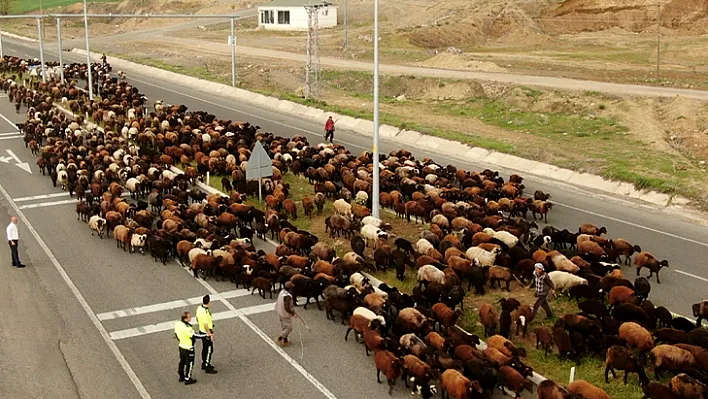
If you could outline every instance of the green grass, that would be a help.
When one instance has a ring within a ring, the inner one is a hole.
[[[10,14],[20,14],[40,10],[40,1],[20,0],[10,0]],[[68,6],[83,2],[80,0],[42,0],[42,7],[44,10]],[[116,2],[119,0],[89,0],[93,3],[104,2]]]

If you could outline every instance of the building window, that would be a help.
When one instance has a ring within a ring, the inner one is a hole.
[[[278,11],[278,24],[282,24],[289,25],[290,23],[290,12],[288,11]]]
[[[261,23],[264,24],[273,24],[274,22],[274,11],[272,10],[262,10],[261,13]]]

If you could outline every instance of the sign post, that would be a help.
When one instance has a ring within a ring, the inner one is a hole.
[[[258,185],[259,189],[259,203],[262,202],[262,194],[261,179],[264,177],[272,177],[272,161],[260,141],[256,141],[250,157],[247,164],[246,173],[246,178],[248,181],[257,179],[259,183]]]

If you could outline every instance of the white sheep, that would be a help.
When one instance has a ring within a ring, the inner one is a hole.
[[[191,264],[193,260],[196,256],[200,254],[207,255],[211,255],[211,251],[205,251],[204,249],[200,248],[192,248],[188,253],[189,263]]]
[[[351,204],[350,204],[346,201],[345,200],[340,198],[332,203],[336,213],[342,215],[347,216],[351,215],[352,211],[352,209]]]
[[[363,205],[367,203],[368,199],[368,194],[364,191],[358,191],[354,199],[354,202],[358,204]]]
[[[147,236],[146,234],[133,234],[131,237],[130,248],[130,252],[136,252],[136,249],[139,249],[140,253],[144,255],[144,246],[146,242]]]
[[[388,237],[388,233],[385,232],[379,228],[373,225],[362,225],[360,232],[362,236],[365,240],[366,246],[368,246],[370,241],[374,241],[378,238],[382,238],[386,239]]]
[[[587,285],[588,283],[586,279],[577,276],[567,272],[561,271],[553,271],[548,274],[552,281],[554,285],[556,290],[563,292],[568,290],[574,286],[579,285]]]
[[[198,239],[196,239],[194,243],[195,247],[198,247],[207,250],[211,249],[211,247],[213,243],[212,241],[208,241],[204,239],[200,238]]]
[[[416,242],[415,247],[416,251],[421,254],[427,254],[429,249],[434,249],[434,247],[428,240],[421,238]]]
[[[495,231],[490,228],[484,228],[483,232],[490,235],[496,239],[502,242],[510,248],[514,247],[518,243],[519,239],[514,235],[506,231]]]
[[[581,268],[571,261],[564,255],[557,251],[553,251],[550,253],[551,257],[551,261],[557,270],[571,273],[576,274]]]
[[[371,216],[367,216],[362,219],[361,224],[364,225],[372,225],[381,228],[382,224],[383,226],[383,222],[381,219]]]
[[[366,287],[364,286],[370,285],[369,280],[369,279],[361,274],[362,273],[354,272],[350,277],[350,284],[353,286],[360,292]]]
[[[248,238],[236,238],[232,239],[232,242],[235,242],[236,244],[237,245],[244,248],[245,249],[250,248],[252,244],[251,240]]]
[[[382,316],[378,316],[372,311],[364,307],[358,307],[354,310],[353,315],[357,315],[361,316],[365,318],[369,321],[369,326],[373,320],[377,320],[380,322],[381,326],[385,326],[385,320]]]
[[[57,175],[57,178],[61,186],[62,190],[66,190],[68,181],[68,173],[64,170],[60,170]]]
[[[106,227],[106,220],[102,218],[98,215],[94,215],[89,218],[88,227],[90,228],[92,237],[94,234],[94,232],[98,234],[99,238],[103,239],[102,238]]]
[[[137,192],[140,184],[140,182],[137,178],[131,177],[133,178],[129,178],[126,182],[126,188],[132,193],[133,193]]]
[[[162,173],[162,177],[165,178],[170,179],[168,180],[173,181],[177,176],[178,175],[174,173],[169,170],[164,170]]]
[[[493,266],[497,256],[502,253],[501,248],[497,247],[492,250],[493,251],[488,251],[478,247],[471,247],[466,251],[465,256],[468,260],[472,261],[476,259],[479,263],[480,266]]]
[[[425,179],[426,183],[431,184],[431,185],[435,183],[437,181],[438,177],[437,175],[433,174],[429,174],[425,176]]]
[[[441,285],[445,285],[446,281],[444,272],[440,270],[436,267],[432,265],[424,265],[418,269],[417,277],[418,283],[429,282],[436,283]]]

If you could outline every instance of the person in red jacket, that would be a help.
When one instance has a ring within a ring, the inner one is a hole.
[[[334,129],[335,131],[334,122],[331,116],[330,116],[326,122],[325,125],[325,133],[326,131],[325,137],[326,141],[329,137],[329,140],[331,144],[333,140]]]

